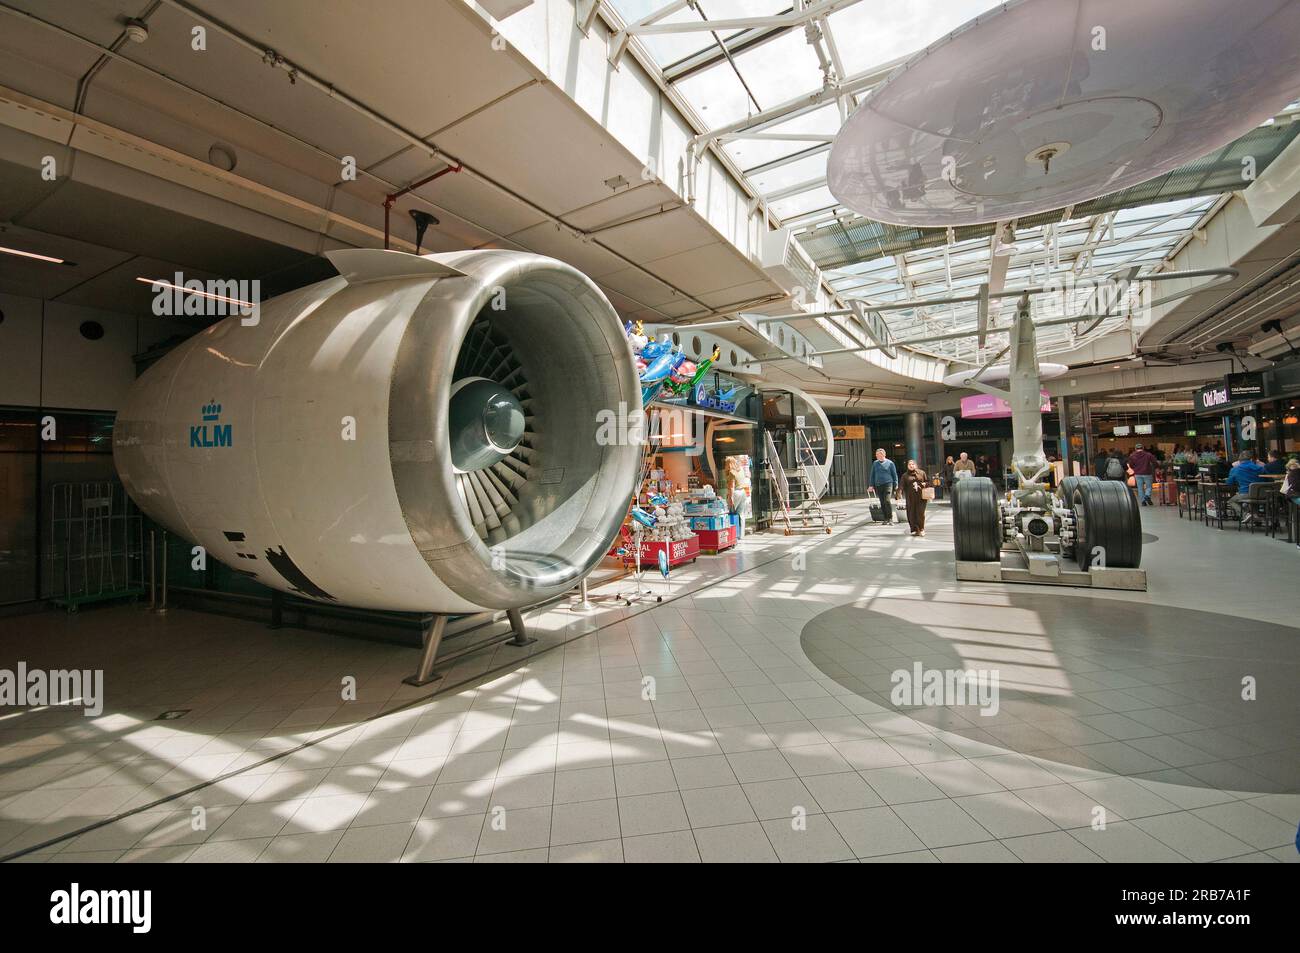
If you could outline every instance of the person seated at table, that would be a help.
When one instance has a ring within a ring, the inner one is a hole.
[[[1265,480],[1263,467],[1256,461],[1254,451],[1244,449],[1240,454],[1238,463],[1233,467],[1225,481],[1226,485],[1236,490],[1236,495],[1229,499],[1229,504],[1236,505],[1241,523],[1250,523],[1251,517],[1245,502],[1249,499],[1249,487],[1254,483]]]
[[[1194,454],[1185,459],[1179,466],[1179,476],[1184,479],[1195,479],[1199,478],[1200,470],[1200,465]]]
[[[1286,464],[1285,476],[1281,488],[1281,493],[1294,504],[1300,505],[1300,461],[1292,457]]]
[[[1286,463],[1277,449],[1268,450],[1267,461],[1263,469],[1264,473],[1270,475],[1281,475],[1285,473],[1286,467]]]
[[[1230,474],[1232,468],[1228,463],[1225,455],[1223,451],[1215,451],[1216,458],[1214,462],[1209,465],[1209,476],[1212,481],[1217,482],[1224,482]]]

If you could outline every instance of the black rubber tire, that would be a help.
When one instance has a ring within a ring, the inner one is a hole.
[[[955,557],[957,561],[999,562],[1002,538],[1000,518],[997,502],[997,493],[992,480],[986,477],[968,477],[954,483],[952,498]]]
[[[1098,477],[1087,475],[1081,476],[1068,476],[1063,479],[1057,489],[1057,495],[1068,507],[1075,504],[1075,489],[1084,482],[1100,482]]]
[[[1057,489],[1057,494],[1062,503],[1072,509],[1078,504],[1078,487],[1085,482],[1090,483],[1100,482],[1098,477],[1090,475],[1064,477]],[[1073,559],[1078,550],[1077,539],[1069,546],[1062,546],[1061,554],[1064,558]]]
[[[1081,570],[1089,569],[1095,548],[1102,547],[1106,568],[1136,568],[1140,565],[1142,544],[1141,518],[1137,498],[1122,481],[1097,481],[1078,485],[1075,490],[1076,498],[1075,510],[1078,533],[1076,560]]]

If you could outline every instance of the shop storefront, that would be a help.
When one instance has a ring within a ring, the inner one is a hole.
[[[830,448],[839,446],[832,434],[831,422],[812,398],[800,391],[790,388],[774,387],[761,390],[761,432],[757,457],[761,463],[774,451],[785,473],[794,473],[801,465],[810,475],[819,489],[827,478],[828,460],[833,468],[835,451]],[[757,513],[767,513],[774,508],[769,481],[761,479],[756,486]]]
[[[833,415],[832,424],[846,428],[860,421],[864,434],[859,444],[837,445],[837,466],[832,469],[832,494],[853,496],[865,493],[870,464],[876,449],[883,449],[901,473],[908,459],[916,459],[920,467],[933,477],[942,477],[947,457],[957,459],[963,451],[976,465],[978,474],[989,476],[1000,486],[1004,485],[1012,451],[1013,433],[1009,417],[987,415],[966,419],[957,412],[950,411],[924,414],[887,415],[856,418],[846,415]],[[1060,422],[1057,414],[1044,412],[1043,417],[1044,453],[1051,457],[1060,456]]]
[[[712,372],[701,378],[683,394],[662,393],[647,405],[647,454],[636,497],[615,550],[626,564],[657,565],[669,568],[693,561],[703,554],[715,554],[733,548],[746,530],[752,507],[760,400],[748,383],[721,372]]]
[[[1230,459],[1244,450],[1253,450],[1263,458],[1271,450],[1285,456],[1300,453],[1300,361],[1264,371],[1234,374],[1196,389],[1193,396],[1198,435],[1201,429],[1211,429],[1221,437],[1221,447]]]

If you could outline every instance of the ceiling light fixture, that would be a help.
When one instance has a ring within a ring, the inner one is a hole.
[[[235,168],[237,161],[233,148],[222,143],[215,143],[210,146],[208,154],[208,160],[210,164],[224,171],[230,172]]]
[[[149,37],[148,27],[146,22],[138,18],[131,17],[125,20],[124,28],[126,36],[131,42],[139,44],[146,42]]]
[[[60,258],[49,256],[27,251],[0,246],[0,252],[17,256],[29,258],[55,264],[64,264],[65,260]]]

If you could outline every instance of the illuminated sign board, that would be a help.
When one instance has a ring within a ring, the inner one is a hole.
[[[1194,392],[1194,405],[1197,412],[1211,411],[1229,404],[1230,399],[1228,389],[1225,383],[1217,383],[1200,388]]]
[[[986,394],[978,394],[962,398],[960,402],[961,416],[965,419],[1009,418],[1012,414],[1011,405],[1004,399]],[[1042,399],[1040,410],[1043,414],[1051,411],[1050,395],[1045,390],[1039,392]]]
[[[1231,401],[1235,401],[1259,399],[1263,397],[1265,392],[1263,375],[1259,373],[1241,373],[1228,375],[1225,379]]]
[[[1230,405],[1262,399],[1266,392],[1263,375],[1257,372],[1248,372],[1228,375],[1220,382],[1209,384],[1197,389],[1193,394],[1195,410],[1200,413],[1211,411]]]

